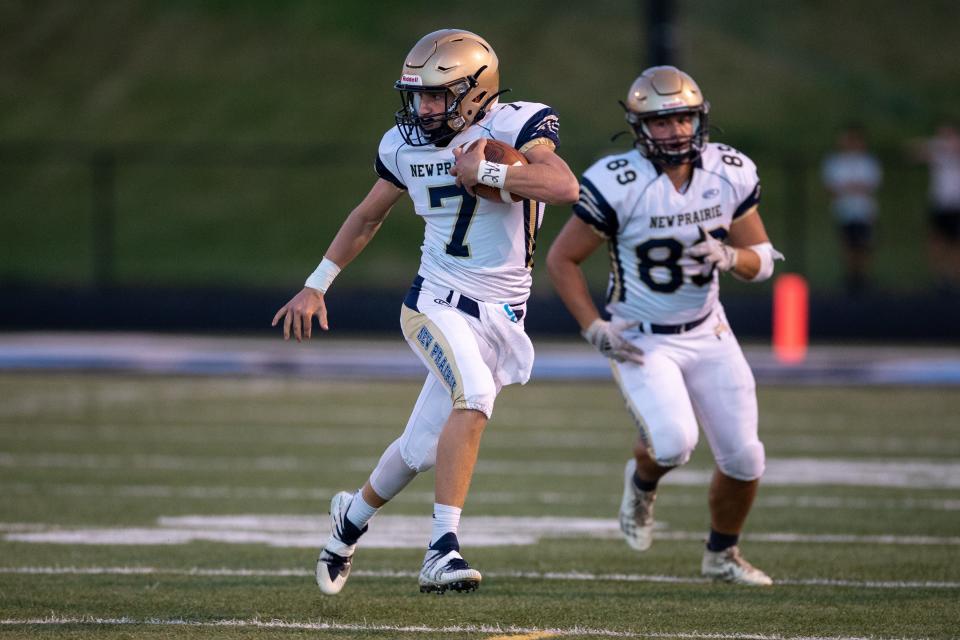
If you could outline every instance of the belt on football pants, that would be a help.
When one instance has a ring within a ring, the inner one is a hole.
[[[680,334],[691,330],[702,324],[712,315],[712,311],[700,319],[698,319],[687,323],[675,325],[664,325],[642,322],[637,326],[637,330],[643,333],[660,334]]]
[[[445,301],[461,311],[477,319],[480,319],[480,313],[479,302],[467,296],[448,289],[445,297]],[[422,276],[417,275],[414,280],[412,286],[405,299],[404,304],[411,309],[418,310],[416,305],[417,299],[421,291],[424,280]],[[525,312],[522,307],[510,306],[515,316],[517,322],[522,319]],[[453,301],[454,296],[458,296],[456,302]]]

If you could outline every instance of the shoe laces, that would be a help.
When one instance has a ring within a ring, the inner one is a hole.
[[[334,568],[341,568],[350,563],[350,558],[339,555],[324,548],[324,552],[320,559],[325,564]]]
[[[637,516],[642,516],[643,521],[649,517],[650,507],[655,502],[655,493],[651,492],[646,492],[638,488],[634,487],[633,498],[633,510]]]
[[[722,557],[726,560],[736,565],[746,572],[757,571],[747,560],[743,558],[738,547],[736,545],[727,549]]]
[[[466,570],[470,569],[469,564],[462,558],[452,558],[446,565],[444,570],[449,571]]]

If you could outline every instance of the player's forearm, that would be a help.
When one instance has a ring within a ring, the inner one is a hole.
[[[737,276],[744,280],[752,280],[759,272],[761,264],[759,255],[751,249],[740,247],[735,247],[737,254],[736,263],[732,270]]]
[[[579,185],[577,179],[562,160],[558,163],[535,163],[510,167],[507,174],[504,187],[507,191],[527,198],[554,205],[574,204],[579,196]]]
[[[368,194],[350,213],[339,230],[324,256],[342,269],[360,253],[375,235],[393,206],[404,192],[385,180],[379,178]]]
[[[728,238],[729,245],[737,250],[737,256],[736,263],[731,271],[737,278],[748,281],[763,281],[772,276],[774,268],[774,262],[784,257],[772,247],[764,227],[757,207],[753,207],[731,225]]]
[[[600,313],[593,301],[582,269],[575,262],[558,258],[554,255],[549,255],[547,262],[548,272],[555,289],[568,310],[584,331],[593,321],[600,317]]]
[[[325,257],[336,263],[341,269],[358,256],[376,234],[382,224],[383,219],[370,218],[357,214],[357,210],[354,210],[341,227],[325,253]]]
[[[771,243],[767,241],[750,245],[749,247],[737,247],[738,262],[732,270],[733,275],[742,280],[753,282],[761,282],[770,278],[773,274],[776,261],[785,259],[783,255],[773,247]],[[743,255],[744,264],[740,265],[739,260]]]

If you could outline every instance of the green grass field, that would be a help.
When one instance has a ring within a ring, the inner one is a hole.
[[[742,545],[746,556],[778,581],[770,590],[709,584],[699,580],[700,540],[707,530],[706,485],[696,480],[712,466],[704,441],[690,464],[663,483],[658,503],[659,538],[649,552],[636,555],[617,537],[615,518],[632,429],[613,384],[539,383],[504,390],[487,433],[461,530],[463,540],[488,528],[531,534],[527,544],[491,546],[464,542],[465,555],[486,577],[475,595],[421,596],[416,583],[432,499],[432,474],[425,474],[376,518],[356,557],[355,572],[341,596],[322,597],[312,580],[316,551],[325,536],[327,502],[334,491],[358,487],[384,446],[400,431],[418,390],[416,383],[339,383],[285,379],[191,378],[2,374],[0,378],[0,636],[23,638],[484,638],[948,638],[960,629],[958,457],[960,453],[960,398],[953,390],[868,388],[762,388],[762,433],[769,459],[767,476]]]

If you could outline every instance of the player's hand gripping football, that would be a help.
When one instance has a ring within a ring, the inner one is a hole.
[[[313,318],[316,314],[320,328],[328,331],[327,313],[324,300],[324,295],[318,290],[309,287],[305,287],[277,312],[272,322],[272,326],[276,326],[283,319],[283,334],[285,340],[289,340],[292,333],[298,342],[311,338]]]
[[[450,174],[456,177],[456,185],[464,187],[471,195],[476,195],[473,188],[478,182],[477,175],[480,164],[485,158],[486,138],[480,138],[471,146],[453,148],[455,166],[451,168]]]
[[[603,355],[618,362],[631,362],[637,364],[643,364],[643,351],[632,343],[622,335],[624,330],[637,326],[637,321],[629,322],[618,318],[608,322],[597,317],[587,329],[582,332],[583,337]]]
[[[707,275],[714,267],[723,272],[729,271],[735,267],[737,262],[737,250],[712,236],[700,227],[701,235],[704,239],[686,249],[687,255],[704,263],[703,275]]]

